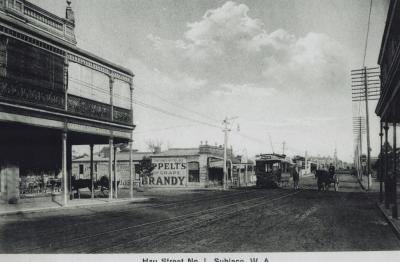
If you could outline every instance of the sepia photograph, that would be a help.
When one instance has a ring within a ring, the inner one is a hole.
[[[400,0],[0,0],[0,261],[69,261],[210,262],[337,261],[395,261],[400,254],[400,224],[398,208],[400,161],[400,144],[397,140],[397,122],[400,118]]]

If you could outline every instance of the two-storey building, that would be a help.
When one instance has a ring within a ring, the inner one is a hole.
[[[109,150],[113,153],[113,144],[131,143],[134,128],[132,102],[133,87],[132,80],[134,76],[130,70],[115,64],[78,47],[74,32],[75,20],[70,0],[67,4],[65,17],[59,17],[25,0],[0,0],[0,185],[1,199],[10,203],[16,202],[21,195],[27,196],[33,192],[46,194],[50,185],[56,185],[61,182],[63,195],[62,202],[65,206],[69,199],[72,162],[72,145],[90,145],[92,157],[94,144],[110,144]],[[110,179],[112,174],[112,153],[110,153],[108,172]]]
[[[396,126],[400,119],[400,110],[399,106],[400,102],[400,27],[398,26],[400,22],[400,1],[396,0],[390,0],[388,12],[378,60],[381,70],[381,95],[376,108],[376,114],[381,118],[381,130],[380,134],[381,140],[381,163],[379,172],[380,176],[380,201],[384,199],[386,208],[392,207],[393,217],[398,218],[397,203],[397,158],[396,154],[389,154],[389,143],[395,149],[397,148]],[[388,142],[389,131],[392,134],[393,140]],[[383,190],[385,193],[383,196]]]

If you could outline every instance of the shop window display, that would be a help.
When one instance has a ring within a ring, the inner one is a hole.
[[[199,173],[199,163],[197,162],[189,162],[189,182],[200,182]]]
[[[55,172],[41,172],[27,171],[26,173],[22,173],[19,179],[19,192],[20,198],[24,198],[41,197],[48,196],[52,193],[61,191],[61,180],[60,176],[55,174]]]

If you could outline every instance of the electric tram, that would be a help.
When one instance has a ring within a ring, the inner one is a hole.
[[[272,153],[274,154],[261,154],[256,156],[256,165],[255,170],[257,179],[256,184],[257,187],[268,188],[276,188],[287,185],[289,184],[290,174],[290,168],[293,162],[285,155]]]

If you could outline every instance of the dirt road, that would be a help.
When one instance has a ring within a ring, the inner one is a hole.
[[[301,190],[295,191],[291,189],[261,190],[252,189],[224,191],[183,191],[165,194],[146,192],[153,197],[147,203],[131,203],[120,205],[61,210],[44,213],[37,213],[0,216],[0,252],[5,253],[132,253],[155,252],[235,252],[310,251],[391,250],[399,250],[400,242],[375,206],[377,196],[371,193],[362,192],[354,178],[341,175],[340,192],[316,192],[314,177],[301,178]]]

